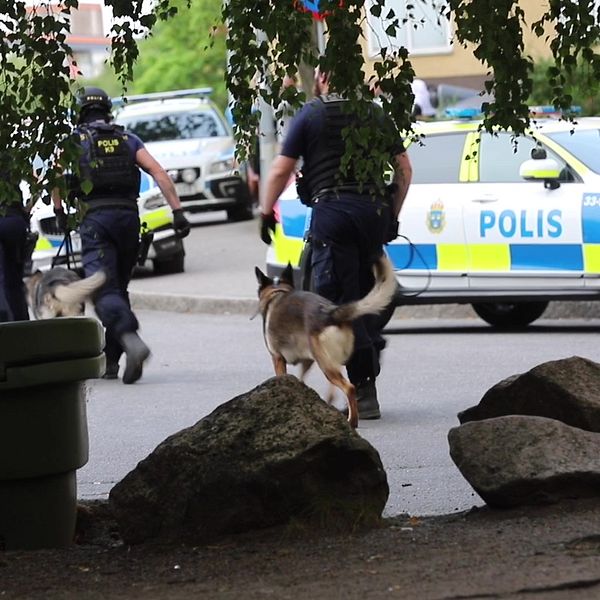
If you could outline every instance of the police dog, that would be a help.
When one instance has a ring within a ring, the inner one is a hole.
[[[75,271],[61,267],[54,267],[44,272],[38,270],[30,277],[26,279],[27,298],[30,309],[36,319],[47,319],[59,317],[65,317],[80,316],[84,314],[85,303],[106,280],[106,275],[102,270],[82,280]]]
[[[278,280],[269,278],[256,266],[255,271],[258,283],[259,311],[263,318],[263,330],[266,347],[271,355],[276,376],[287,373],[287,364],[301,364],[300,380],[303,380],[309,368],[315,361],[331,384],[327,400],[330,404],[333,398],[333,386],[340,388],[346,395],[348,407],[348,421],[354,429],[358,424],[358,411],[355,388],[342,374],[342,368],[350,358],[354,348],[354,335],[352,322],[361,316],[379,313],[389,306],[396,289],[396,283],[393,268],[388,258],[383,254],[374,265],[376,281],[372,290],[361,300],[341,305],[337,305],[314,293],[294,290],[292,266],[288,265]]]

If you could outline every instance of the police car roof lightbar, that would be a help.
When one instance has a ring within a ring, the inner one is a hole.
[[[558,109],[552,105],[540,105],[529,107],[530,116],[535,117],[559,117],[563,115],[569,115],[580,114],[582,110],[581,106],[576,105],[572,106],[565,110]]]
[[[565,115],[571,115],[580,114],[582,110],[580,106],[572,106],[568,109],[563,111],[551,105],[539,105],[529,107],[529,112],[531,117],[559,117]],[[446,116],[458,119],[475,119],[483,116],[483,112],[477,108],[447,108],[445,111]]]
[[[449,117],[460,119],[473,119],[482,116],[483,114],[481,110],[477,108],[445,108],[445,114]]]
[[[178,90],[163,92],[158,92],[135,95],[129,95],[112,99],[113,106],[119,107],[125,104],[129,104],[154,100],[166,100],[176,98],[200,96],[201,97],[205,97],[213,93],[213,88],[209,87],[205,87],[203,88],[197,88]]]

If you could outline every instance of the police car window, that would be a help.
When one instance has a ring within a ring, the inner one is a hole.
[[[578,130],[571,133],[570,131],[558,132],[547,134],[547,137],[559,144],[589,168],[596,173],[600,173],[600,154],[598,150],[600,146],[600,130],[595,129],[589,130]]]
[[[222,125],[210,112],[180,113],[159,114],[148,116],[132,116],[118,119],[119,123],[139,137],[145,142],[152,142],[183,139],[202,138],[227,135]]]
[[[458,183],[459,175],[466,135],[465,133],[452,133],[454,134],[429,135],[424,138],[421,144],[417,142],[411,143],[407,151],[410,159],[413,171],[412,183]]]
[[[483,183],[524,183],[524,179],[520,177],[519,170],[522,163],[531,158],[531,150],[536,147],[536,142],[531,138],[520,136],[516,139],[516,147],[511,134],[507,133],[501,133],[494,135],[483,133],[481,137],[479,164],[479,181]],[[558,162],[566,175],[560,179],[565,181],[572,180],[568,175],[568,169],[564,161],[546,148],[547,155]]]

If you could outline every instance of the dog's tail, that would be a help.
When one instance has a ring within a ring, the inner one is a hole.
[[[360,300],[341,305],[335,308],[331,314],[332,319],[337,323],[348,322],[368,314],[377,314],[381,312],[390,305],[397,288],[397,283],[395,277],[393,266],[386,255],[383,253],[374,266],[375,276],[375,284],[371,291],[363,298]]]
[[[58,285],[54,291],[55,297],[61,302],[68,304],[74,304],[83,302],[89,298],[97,289],[103,285],[106,280],[106,274],[101,270],[83,279],[74,281],[68,284]]]

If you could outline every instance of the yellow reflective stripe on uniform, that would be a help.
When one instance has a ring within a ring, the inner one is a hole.
[[[587,273],[600,273],[600,244],[590,243],[584,243],[583,248],[584,272]]]
[[[40,251],[52,249],[53,247],[51,243],[47,238],[43,237],[39,237],[36,243],[35,250],[36,251]]]
[[[436,244],[437,264],[437,270],[454,272],[458,271],[463,272],[466,270],[468,262],[468,247],[464,244]]]
[[[503,271],[510,272],[511,266],[510,246],[507,244],[471,244],[467,246],[469,255],[469,269],[472,271]]]
[[[274,250],[277,263],[285,265],[289,262],[293,266],[298,266],[300,261],[300,257],[304,244],[303,238],[292,238],[284,235],[282,226],[278,223],[273,237],[272,246]]]
[[[170,212],[165,206],[157,209],[147,212],[140,216],[140,220],[146,223],[149,230],[153,230],[172,223],[172,217]]]

